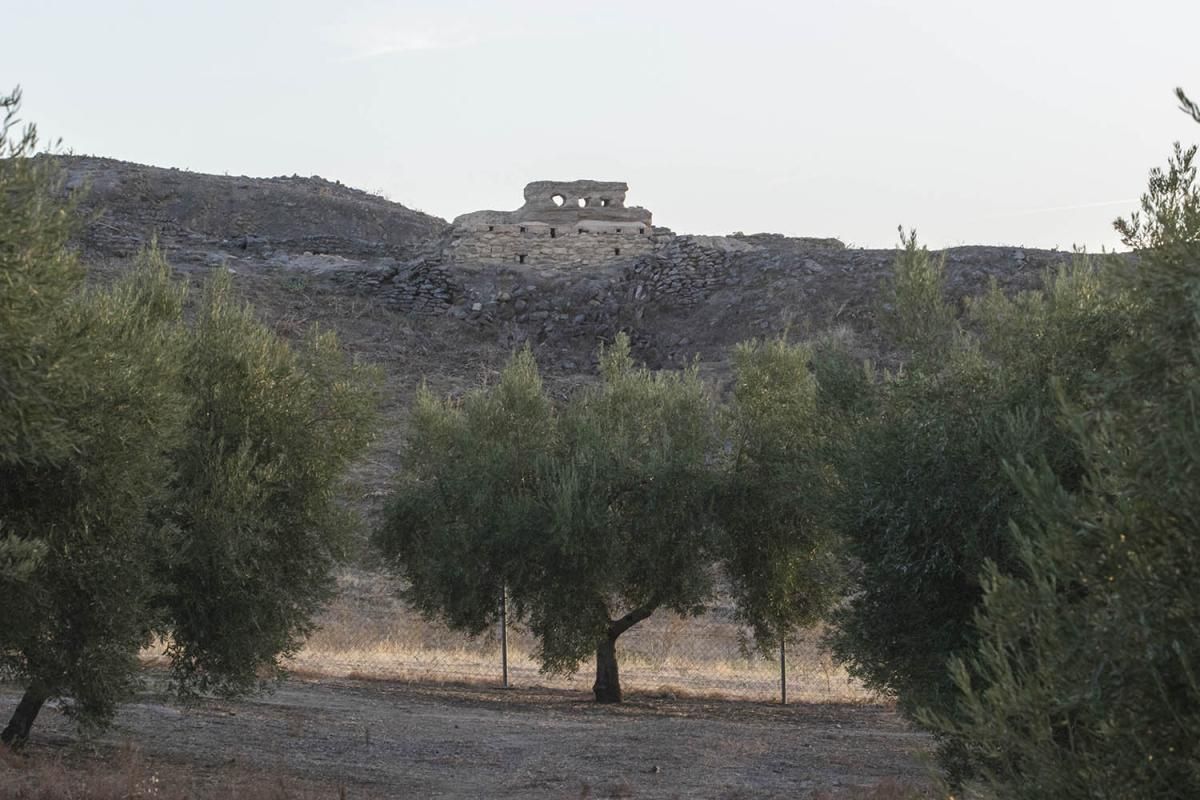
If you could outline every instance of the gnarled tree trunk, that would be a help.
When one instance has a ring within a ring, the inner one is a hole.
[[[598,643],[596,659],[596,678],[593,689],[596,702],[603,703],[621,703],[622,695],[619,676],[619,669],[615,651],[616,637],[607,636]]]
[[[651,615],[658,605],[646,605],[633,610],[618,620],[608,622],[604,637],[597,643],[596,666],[596,678],[593,688],[595,700],[600,703],[620,703],[622,699],[618,663],[616,655],[616,643],[619,636],[634,625]]]
[[[24,745],[28,740],[32,726],[40,710],[46,699],[45,693],[35,687],[29,687],[24,693],[8,724],[0,734],[0,742],[15,749]]]

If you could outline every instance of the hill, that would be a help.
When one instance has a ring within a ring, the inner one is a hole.
[[[593,377],[595,348],[622,330],[632,335],[638,357],[655,368],[672,368],[696,361],[720,391],[727,379],[730,347],[754,336],[810,335],[833,329],[856,344],[862,355],[886,363],[893,357],[875,324],[878,292],[892,271],[893,250],[850,249],[833,239],[790,238],[779,235],[686,236],[655,228],[655,249],[649,254],[588,268],[456,262],[445,257],[456,233],[447,222],[367,193],[318,178],[251,178],[206,175],[95,158],[61,157],[67,191],[82,191],[83,222],[78,237],[79,249],[99,280],[120,271],[130,256],[156,236],[180,274],[195,284],[220,265],[232,270],[243,295],[278,332],[297,337],[311,323],[338,331],[347,350],[382,365],[389,379],[385,434],[354,474],[365,509],[375,511],[398,461],[408,402],[422,379],[440,392],[460,392],[496,371],[516,346],[532,345],[551,387],[561,393]],[[1038,285],[1044,270],[1069,259],[1069,253],[1003,247],[959,247],[945,252],[949,291],[956,297],[979,294],[994,280],[1009,292]]]
[[[240,248],[263,243],[300,251],[318,248],[329,252],[382,253],[406,257],[421,243],[440,234],[449,226],[445,221],[374,195],[317,177],[250,178],[243,176],[218,176],[92,157],[54,156],[63,169],[65,190],[82,193],[82,209],[89,217],[80,242],[91,256],[128,256],[154,235],[169,251],[190,259],[213,248]]]

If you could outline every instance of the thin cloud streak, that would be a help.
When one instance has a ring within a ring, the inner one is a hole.
[[[365,46],[359,48],[354,52],[339,59],[346,62],[364,61],[402,53],[466,48],[479,44],[482,40],[476,37],[449,38],[418,34],[406,34],[395,37],[391,43]]]
[[[343,62],[361,62],[406,53],[439,51],[470,48],[497,36],[493,33],[486,36],[474,31],[464,30],[456,26],[410,20],[377,20],[369,23],[362,21],[340,26],[333,35],[333,44],[345,54],[336,60]]]
[[[1121,199],[1123,200],[1102,201],[1026,210],[990,215],[988,219],[1010,218],[1015,217],[1030,216],[1039,214],[1063,212],[1122,205],[1130,206],[1139,201],[1133,199]]]

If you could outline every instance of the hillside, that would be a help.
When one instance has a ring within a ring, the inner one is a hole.
[[[328,252],[387,254],[402,257],[411,255],[419,244],[438,235],[448,226],[445,221],[371,194],[317,177],[250,178],[243,176],[219,176],[134,164],[111,159],[74,156],[56,156],[63,169],[66,189],[73,193],[81,190],[82,210],[90,217],[80,241],[90,256],[127,256],[155,235],[165,248],[187,260],[205,256],[212,248],[239,249],[257,242],[300,251],[318,248]]]
[[[806,336],[834,329],[854,342],[863,356],[887,363],[892,355],[874,323],[878,292],[892,270],[893,250],[848,249],[835,239],[788,238],[778,235],[688,236],[660,233],[654,254],[589,269],[450,263],[442,256],[453,234],[446,222],[372,195],[318,178],[252,178],[215,176],[129,164],[106,159],[68,157],[63,159],[68,191],[86,187],[82,203],[86,216],[77,238],[82,256],[100,277],[119,272],[132,254],[155,235],[180,273],[194,284],[220,265],[232,269],[242,293],[278,332],[297,337],[312,323],[337,330],[347,350],[382,365],[388,380],[385,434],[354,474],[365,509],[375,511],[397,464],[408,400],[423,379],[440,392],[461,392],[499,368],[515,346],[532,345],[552,390],[562,393],[593,375],[595,348],[623,329],[633,337],[637,355],[652,367],[672,368],[696,361],[720,391],[727,377],[729,348],[748,337],[780,335]],[[994,280],[1009,292],[1037,285],[1046,268],[1065,262],[1069,253],[997,247],[959,247],[945,252],[949,291],[956,297],[979,294]]]

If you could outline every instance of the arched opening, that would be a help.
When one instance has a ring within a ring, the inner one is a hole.
[[[608,207],[610,204],[610,200],[606,198],[601,198],[600,203],[601,207]]]
[[[587,206],[587,199],[585,198],[579,198],[577,202],[578,206],[582,208]]]
[[[564,205],[565,201],[565,197],[560,194],[554,194],[551,198],[554,205],[560,207]]]

